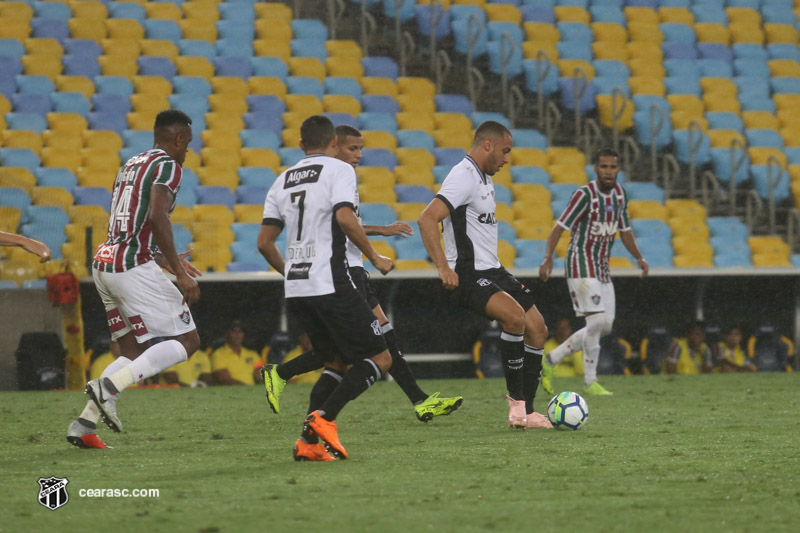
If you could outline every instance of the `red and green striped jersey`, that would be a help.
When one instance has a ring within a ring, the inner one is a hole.
[[[566,274],[567,278],[595,278],[602,282],[610,282],[609,259],[617,231],[631,231],[630,223],[627,211],[628,196],[618,183],[608,194],[601,193],[595,180],[575,191],[557,223],[572,232],[565,260]]]
[[[95,269],[106,272],[123,272],[152,260],[156,246],[148,219],[150,192],[153,185],[160,184],[167,186],[176,196],[180,188],[183,168],[162,149],[151,149],[128,160],[120,170],[116,177],[112,193],[107,240],[98,247],[92,264]],[[174,198],[170,211],[175,208]]]

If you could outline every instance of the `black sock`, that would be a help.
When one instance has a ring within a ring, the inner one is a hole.
[[[502,331],[500,338],[500,349],[503,362],[503,368],[509,396],[515,400],[520,400],[524,399],[523,385],[523,366],[524,358],[523,335],[518,335],[512,334]]]
[[[343,378],[343,373],[326,367],[323,373],[313,387],[310,394],[309,406],[307,412],[310,413],[319,409],[338,386]],[[318,442],[318,437],[305,427],[301,436],[304,440],[310,444],[314,444]]]
[[[407,362],[404,358],[398,346],[395,332],[389,322],[382,325],[383,335],[392,358],[392,366],[389,372],[394,379],[409,399],[413,405],[425,400],[428,396],[418,385],[413,375]]]
[[[80,424],[84,426],[88,429],[96,429],[96,423],[86,419],[82,418],[77,419]]]
[[[308,351],[284,363],[279,364],[276,368],[276,372],[280,378],[286,381],[296,376],[322,368],[324,365],[324,360],[322,356],[313,351]]]
[[[529,345],[525,344],[524,350],[523,383],[523,389],[526,405],[526,413],[531,414],[534,410],[534,400],[539,383],[542,366],[543,348],[534,348]]]
[[[346,372],[342,381],[330,395],[319,410],[324,411],[323,418],[329,421],[335,420],[339,413],[348,402],[356,398],[370,387],[374,383],[381,378],[381,372],[377,365],[370,359],[365,359],[356,363]]]

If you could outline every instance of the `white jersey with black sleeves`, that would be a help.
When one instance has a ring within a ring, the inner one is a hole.
[[[347,270],[348,265],[345,257],[346,236],[336,220],[335,213],[340,208],[354,209],[354,201],[356,189],[356,177],[353,167],[337,159],[320,154],[311,154],[281,174],[270,189],[266,197],[262,223],[285,227],[287,242],[285,252],[285,294],[287,298],[325,295],[334,293],[340,284],[353,284]]]
[[[362,251],[348,238],[346,245],[346,255],[348,263],[350,267],[363,267],[364,264]],[[363,225],[359,207],[360,201],[358,192],[356,189],[354,202],[355,212],[358,219],[359,223]]]
[[[450,171],[437,195],[449,208],[450,214],[442,222],[446,258],[450,267],[457,271],[465,269],[476,270],[486,270],[501,267],[497,253],[498,245],[498,230],[495,215],[496,204],[494,187],[491,177],[483,173],[478,165],[471,157],[467,156]]]

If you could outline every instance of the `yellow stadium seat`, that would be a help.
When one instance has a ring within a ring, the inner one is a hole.
[[[176,45],[171,41],[167,40],[145,39],[141,41],[141,47],[140,49],[141,55],[167,57],[174,63],[179,55],[179,51]]]
[[[220,16],[218,11],[212,3],[207,2],[187,1],[182,4],[182,7],[185,19],[191,19],[194,21],[218,22]]]
[[[398,128],[402,130],[418,130],[425,131],[432,135],[435,129],[435,125],[433,115],[432,113],[418,112],[401,112],[396,114],[396,119],[398,124]]]
[[[515,220],[512,224],[516,232],[518,238],[524,239],[545,240],[547,239],[554,225],[553,221],[532,223],[526,220]]]
[[[429,270],[433,268],[432,264],[426,260],[418,259],[400,259],[394,261],[396,270]]]
[[[242,143],[240,137],[237,135],[232,135],[230,131],[218,129],[219,130],[205,130],[200,133],[204,147],[218,148],[239,151],[242,147]]]
[[[624,7],[624,13],[629,24],[632,22],[641,22],[653,24],[657,24],[660,22],[658,14],[655,10],[644,7]]]
[[[267,19],[271,22],[276,20],[288,23],[292,20],[293,17],[291,8],[285,4],[275,2],[271,3],[263,3],[259,2],[254,5],[254,7],[259,19]]]
[[[26,55],[21,58],[24,72],[27,75],[39,75],[48,77],[53,81],[61,74],[62,70],[61,58],[58,56]]]
[[[780,133],[786,147],[795,147],[800,146],[800,127],[791,127],[787,128],[780,129]]]
[[[188,168],[192,170],[195,170],[201,166],[201,162],[200,155],[196,152],[191,149],[186,152],[186,158],[183,164],[183,168]]]
[[[144,37],[144,29],[137,20],[133,19],[112,18],[105,21],[107,36],[112,39],[122,38],[125,39],[133,39],[141,41]]]
[[[21,219],[21,210],[14,207],[0,206],[0,231],[4,231],[10,233],[17,233],[17,228]]]
[[[666,206],[670,217],[678,217],[686,219],[686,218],[694,220],[705,220],[707,215],[707,211],[705,207],[696,200],[684,199],[672,199],[664,201]]]
[[[529,41],[542,42],[542,41],[554,43],[554,44],[560,41],[560,33],[555,25],[541,22],[525,22],[523,26],[526,36],[526,40]]]
[[[704,77],[700,79],[701,87],[704,93],[712,93],[729,96],[736,97],[738,93],[737,85],[729,78],[720,78]]]
[[[673,248],[676,254],[690,254],[699,250],[704,255],[710,246],[707,239],[705,239],[689,235],[690,236],[680,236],[672,238],[672,242]]]
[[[436,88],[432,81],[426,78],[418,77],[398,77],[397,84],[399,94],[411,94],[423,96],[429,96],[432,100],[436,93]]]
[[[756,236],[747,238],[751,251],[754,253],[758,253],[781,254],[785,253],[788,255],[790,249],[787,243],[779,236]]]
[[[88,100],[95,92],[94,82],[86,76],[68,75],[60,75],[56,76],[55,83],[56,89],[60,92],[78,92],[84,95]]]
[[[613,128],[615,111],[614,95],[608,94],[596,95],[596,100],[601,124],[609,128]],[[617,96],[616,99],[617,112],[622,107],[622,114],[617,117],[617,127],[621,132],[633,127],[633,115],[635,111],[633,101],[623,97]]]
[[[793,265],[789,257],[779,254],[752,254],[752,261],[755,267],[792,267]]]
[[[2,187],[8,187],[23,188],[29,195],[36,184],[36,179],[29,169],[22,167],[0,167],[0,182]]]
[[[263,218],[263,205],[234,204],[233,210],[236,222],[255,223],[261,223]],[[174,212],[172,217],[174,219]]]
[[[21,41],[29,37],[31,33],[31,27],[29,21],[0,18],[0,38],[7,39],[15,39]]]
[[[472,122],[467,116],[462,113],[452,112],[437,112],[433,114],[435,128],[438,130],[472,130]]]
[[[522,15],[519,9],[515,6],[508,4],[486,4],[484,7],[487,17],[490,22],[511,22],[518,25],[522,23]]]
[[[203,162],[203,166],[207,168],[238,169],[242,164],[241,156],[239,151],[230,149],[222,148],[205,147],[201,149],[201,155]]]
[[[548,164],[569,164],[582,167],[587,164],[585,155],[581,151],[574,147],[560,147],[550,146],[545,152],[548,159]]]
[[[131,95],[130,99],[133,111],[136,112],[156,114],[162,110],[170,108],[169,102],[167,96],[145,93],[143,94],[135,94]]]
[[[78,137],[84,130],[88,129],[88,124],[85,118],[77,113],[54,112],[46,113],[46,117],[50,130],[61,130],[74,132]]]
[[[561,76],[568,77],[575,77],[579,71],[582,70],[587,79],[593,79],[595,75],[595,71],[593,65],[586,60],[576,59],[562,59],[558,61],[558,65]]]
[[[191,208],[194,219],[194,222],[216,222],[224,226],[230,226],[234,221],[234,216],[232,211],[225,206],[221,205],[197,204]]]
[[[126,114],[129,129],[134,130],[152,130],[155,120],[156,114],[149,112],[132,112]]]
[[[388,241],[380,240],[374,239],[376,240],[369,240],[375,250],[380,254],[384,256],[388,257],[393,260],[396,259],[396,252]]]
[[[795,60],[783,59],[774,59],[767,62],[770,72],[773,77],[783,76],[792,77],[800,77],[800,65]]]
[[[435,113],[435,103],[432,97],[430,98],[423,95],[409,94],[402,94],[396,97],[401,111],[406,112],[416,112]]]
[[[332,95],[328,94],[323,95],[322,102],[326,113],[348,113],[354,117],[357,117],[360,112],[361,114],[361,104],[359,100],[349,95]]]
[[[180,21],[183,17],[183,14],[180,8],[175,4],[170,3],[152,2],[147,1],[143,5],[146,13],[147,19],[155,19],[172,20],[176,22]]]
[[[75,132],[69,129],[61,129],[55,130],[49,129],[42,132],[42,136],[43,146],[48,146],[65,150],[78,151],[83,147],[83,141],[81,135],[76,135]]]
[[[81,227],[99,225],[107,225],[108,221],[108,213],[105,207],[94,205],[73,205],[67,211],[71,222],[76,225]],[[175,211],[178,211],[177,206]]]
[[[514,214],[512,208],[508,204],[502,203],[497,203],[496,207],[495,216],[498,221],[503,221],[511,224],[514,219]]]
[[[746,7],[726,7],[725,9],[729,23],[744,22],[760,25],[762,21],[760,13],[754,9]]]
[[[71,9],[73,17],[84,17],[96,20],[103,20],[107,18],[107,8],[103,2],[96,0],[73,0],[67,3]]]
[[[364,94],[371,94],[386,95],[395,98],[398,96],[398,90],[396,82],[390,78],[374,77],[363,77],[361,80],[362,89]]]
[[[80,186],[98,187],[102,187],[111,191],[114,183],[116,172],[109,173],[108,169],[104,169],[92,167],[86,167],[80,166],[75,172]]]
[[[650,42],[656,44],[661,44],[663,41],[663,33],[657,24],[652,24],[637,22],[629,23],[628,30],[631,41],[640,42]]]
[[[211,112],[235,115],[240,117],[248,111],[247,99],[226,94],[213,94],[208,96],[208,100]]]
[[[658,11],[659,17],[661,22],[670,23],[680,23],[690,25],[694,24],[694,15],[687,8],[675,7],[660,7]]]
[[[11,111],[12,107],[11,104],[4,94],[0,94],[0,117]]]
[[[319,59],[312,57],[290,57],[287,63],[289,68],[290,75],[295,76],[311,77],[316,79],[321,83],[323,82],[326,75],[326,70],[324,65]]]
[[[707,112],[730,112],[738,114],[740,113],[741,107],[739,100],[735,96],[716,93],[706,93],[703,97],[703,102]]]
[[[800,121],[800,109],[781,109],[779,105],[779,109],[777,113],[777,117],[782,128],[793,127],[797,126]]]
[[[176,68],[178,75],[185,76],[195,76],[204,78],[206,81],[210,81],[214,75],[214,68],[210,61],[205,57],[193,56],[180,56],[175,59]]]
[[[215,23],[216,22],[196,19],[183,19],[178,22],[182,30],[183,39],[204,40],[214,43],[217,38],[217,31]]]
[[[704,242],[708,241],[710,235],[710,231],[704,219],[702,220],[693,220],[689,218],[670,218],[668,222],[674,237],[684,237],[698,239]]]
[[[521,147],[519,148],[513,148],[509,154],[510,160],[512,166],[534,166],[544,168],[546,168],[549,163],[549,159],[546,153],[540,149]]]
[[[430,169],[399,165],[394,168],[395,179],[397,184],[408,185],[424,185],[430,188],[433,188],[435,184],[435,179],[433,174]]]
[[[61,207],[65,210],[69,208],[74,202],[73,198],[70,192],[60,187],[35,187],[31,193],[31,198],[34,205],[44,205]]]
[[[358,177],[358,182],[371,188],[378,188],[382,187],[387,188],[392,188],[395,184],[395,180],[394,173],[386,167],[360,167],[362,166],[356,168],[356,173]]]
[[[202,272],[226,272],[228,263],[232,262],[232,253],[230,252],[229,245],[219,245],[211,247],[202,247],[197,245],[199,244],[194,242],[189,246],[195,250],[190,258],[192,264]]]
[[[548,224],[552,222],[553,218],[553,212],[549,204],[543,204],[536,201],[517,200],[513,202],[511,206],[514,214],[514,220],[524,220],[536,224]]]
[[[649,200],[630,200],[628,206],[629,213],[632,218],[655,219],[666,221],[668,217],[668,212],[665,205],[657,201]]]
[[[347,56],[334,56],[326,58],[325,65],[328,76],[345,77],[361,80],[364,74],[364,70],[358,59]]]
[[[504,240],[498,240],[498,258],[503,266],[509,269],[514,267],[514,261],[516,257],[516,251],[515,247],[511,244]]]
[[[704,112],[704,105],[702,101],[694,95],[676,94],[667,95],[667,100],[672,111],[681,111],[696,116],[702,116]]]
[[[141,45],[139,40],[130,38],[108,38],[102,40],[101,47],[105,56],[114,56],[127,60],[138,57],[141,53]]]
[[[398,159],[398,164],[409,167],[431,169],[435,164],[435,157],[427,149],[421,148],[397,148],[395,152]]]
[[[594,37],[596,42],[610,42],[624,44],[628,41],[628,37],[626,29],[622,26],[620,24],[607,22],[594,22],[591,26]]]
[[[356,41],[350,40],[328,40],[325,44],[328,53],[330,57],[348,57],[360,61],[363,55],[361,48]]]
[[[236,170],[231,168],[211,167],[201,167],[195,170],[201,185],[208,186],[223,186],[228,188],[232,191],[235,189],[239,182]]]
[[[735,44],[741,44],[746,43],[763,45],[765,38],[764,33],[760,26],[749,22],[744,22],[740,23],[730,23],[728,27],[732,43]]]
[[[297,126],[288,128],[282,130],[281,135],[283,146],[289,148],[299,148],[300,135],[299,124]],[[284,119],[284,124],[288,125],[285,118]],[[289,114],[283,113],[284,117]]]
[[[362,184],[358,186],[359,197],[361,202],[370,203],[386,203],[392,205],[397,203],[397,198],[393,188],[389,188],[370,184]]]
[[[588,181],[588,177],[584,166],[567,163],[556,163],[554,164],[550,164],[547,168],[552,183],[561,183],[581,185],[585,185]]]
[[[513,179],[510,171],[510,167],[507,165],[497,171],[492,177],[492,181],[497,185],[502,185],[506,187],[510,187],[512,183]]]
[[[92,168],[102,169],[110,174],[115,174],[119,169],[121,165],[120,157],[118,151],[110,147],[103,147],[85,148],[81,150],[82,166]]]
[[[277,57],[288,63],[288,62],[291,57],[291,48],[288,40],[265,39],[257,39],[253,41],[253,50],[256,56],[263,57]]]
[[[0,17],[10,20],[19,21],[29,21],[34,15],[33,9],[27,3],[20,1],[8,1],[0,3]]]
[[[625,43],[606,41],[592,42],[592,49],[595,59],[610,60],[620,61],[626,64],[629,58],[628,51]]]
[[[26,148],[31,150],[37,154],[40,154],[42,147],[42,137],[34,131],[28,130],[4,130],[2,133],[2,146],[6,148]]]
[[[473,134],[471,130],[446,129],[444,130],[435,130],[433,136],[437,147],[448,148],[461,148],[467,151],[472,146]]]
[[[538,184],[520,184],[516,183],[511,185],[511,190],[515,201],[523,201],[527,203],[534,203],[549,207],[551,200],[551,193],[545,186]]]
[[[290,94],[286,96],[286,100],[287,111],[292,112],[300,113],[304,115],[303,120],[309,116],[324,113],[323,103],[314,95],[308,95]]]
[[[398,220],[411,221],[417,221],[424,209],[426,208],[427,204],[423,203],[397,203],[394,207],[398,215]]]
[[[721,24],[715,23],[696,23],[694,26],[698,42],[705,43],[715,43],[729,45],[730,43],[730,35],[727,27]]]
[[[253,76],[249,78],[248,83],[250,94],[267,95],[272,95],[284,100],[287,94],[287,90],[286,86],[280,78],[276,77]]]
[[[99,149],[100,148],[116,153],[123,147],[123,142],[121,138],[115,131],[105,130],[87,130],[82,133],[81,140],[83,148]]]
[[[765,24],[764,28],[766,35],[766,40],[768,44],[780,43],[797,44],[798,40],[798,32],[792,25],[786,24]]]
[[[770,159],[774,157],[778,160],[783,168],[787,168],[787,157],[782,149],[770,147],[752,147],[748,149],[748,154],[752,165],[764,165],[768,164]]]
[[[228,95],[233,98],[237,98],[244,99],[249,93],[249,88],[246,81],[242,78],[229,76],[216,76],[212,78],[211,83],[213,90],[215,94],[223,94]]]
[[[626,257],[615,257],[609,257],[609,267],[612,269],[635,268],[631,260]]]
[[[713,261],[713,250],[698,250],[688,254],[678,254],[674,256],[673,263],[676,268],[711,268],[714,266]]]
[[[555,43],[547,41],[527,41],[522,43],[522,48],[525,59],[536,59],[542,52],[550,62],[556,62],[559,58],[558,50]]]
[[[739,131],[735,130],[719,129],[721,130],[709,130],[705,133],[709,135],[712,147],[717,148],[729,148],[731,144],[734,140],[738,140],[744,146],[746,143],[744,136]]]
[[[397,147],[397,139],[392,133],[384,131],[374,130],[365,130],[361,132],[365,148],[382,148],[394,151]]]
[[[557,22],[582,23],[586,25],[590,24],[591,20],[591,17],[588,11],[582,7],[578,6],[554,6],[554,12]]]
[[[24,40],[24,44],[27,55],[59,57],[60,58],[63,54],[63,48],[57,40],[52,38],[29,38]]]
[[[256,35],[259,39],[263,39],[290,42],[293,37],[293,32],[291,28],[291,19],[287,21],[283,20],[269,19],[258,19],[255,23]]]
[[[229,227],[219,224],[213,220],[207,221],[196,221],[193,225],[192,231],[193,235],[193,240],[206,246],[214,246],[225,245],[229,246],[234,241],[234,235],[232,231]]]
[[[700,127],[703,132],[707,132],[709,127],[707,119],[701,114],[696,114],[690,111],[682,111],[674,111],[670,113],[670,119],[672,122],[673,129],[688,129],[693,122]]]
[[[776,130],[780,128],[780,124],[778,118],[773,114],[767,111],[744,111],[742,114],[742,118],[745,128],[772,129]]]
[[[86,39],[93,40],[99,43],[107,37],[107,30],[105,24],[99,24],[97,19],[77,17],[73,17],[67,21],[70,32],[70,37],[76,39]]]
[[[241,154],[242,166],[249,167],[267,167],[277,172],[280,166],[280,156],[271,149],[263,148],[241,148]]]
[[[663,59],[663,52],[659,44],[651,42],[640,41],[638,42],[630,42],[626,45],[630,59],[635,60],[637,59],[660,64]]]
[[[631,76],[628,81],[631,92],[635,95],[651,95],[664,96],[666,95],[666,91],[663,80],[653,76]]]
[[[772,98],[775,103],[779,113],[784,110],[789,111],[800,112],[800,94],[773,94]]]
[[[135,57],[127,57],[120,55],[101,55],[97,60],[101,70],[102,75],[107,76],[120,76],[129,79],[135,78],[138,71],[138,65]]]

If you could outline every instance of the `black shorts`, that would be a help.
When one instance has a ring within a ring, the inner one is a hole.
[[[486,306],[491,296],[498,292],[506,292],[519,303],[525,312],[535,305],[534,297],[530,289],[525,286],[503,267],[480,271],[471,270],[467,271],[458,270],[459,284],[452,294],[460,306],[485,315],[486,311]]]
[[[362,359],[370,358],[388,349],[378,320],[356,289],[348,285],[332,294],[316,296],[287,298],[287,309],[298,321],[300,326],[308,335],[315,352],[322,354],[325,361],[331,361],[338,355],[346,364],[352,364]]]
[[[366,301],[371,309],[379,306],[380,304],[375,291],[370,282],[370,277],[368,272],[362,267],[350,267],[348,270],[357,290]]]

